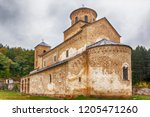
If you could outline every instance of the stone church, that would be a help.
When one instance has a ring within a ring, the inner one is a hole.
[[[47,95],[53,97],[62,97],[69,98],[81,95],[88,96],[105,96],[111,97],[115,96],[124,97],[128,97],[132,95],[131,58],[131,47],[127,45],[119,43],[121,37],[115,29],[105,17],[97,20],[97,14],[95,10],[86,7],[82,7],[73,11],[70,15],[71,22],[71,26],[64,31],[64,41],[60,44],[53,48],[44,42],[42,42],[35,47],[34,62],[34,70],[30,72],[28,76],[21,78],[20,90],[22,93],[26,93],[36,95]]]

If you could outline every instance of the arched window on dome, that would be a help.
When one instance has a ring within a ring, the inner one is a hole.
[[[86,23],[88,23],[88,16],[85,16],[84,18]]]
[[[79,22],[78,21],[78,17],[75,17],[75,23]]]
[[[123,71],[123,80],[128,80],[128,65],[124,65],[122,69]]]

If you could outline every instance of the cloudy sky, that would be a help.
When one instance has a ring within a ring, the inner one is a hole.
[[[98,17],[97,19],[104,17],[106,17],[110,22],[116,29],[122,37],[121,42],[129,45],[134,48],[138,45],[142,45],[148,48],[150,47],[150,0],[58,0],[60,1],[54,0],[0,0],[0,42],[4,45],[8,45],[12,47],[21,47],[29,49],[33,49],[36,45],[42,41],[42,39],[53,47],[57,45],[63,41],[63,33],[70,25],[70,21],[69,16],[72,11],[78,8],[82,7],[82,4],[97,11]]]

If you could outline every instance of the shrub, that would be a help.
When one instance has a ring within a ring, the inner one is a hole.
[[[8,86],[6,85],[4,85],[0,87],[0,90],[8,90]]]
[[[139,87],[150,88],[150,82],[138,82],[140,83],[136,83],[135,86]]]
[[[12,90],[12,91],[19,92],[19,88],[17,84],[15,84]]]

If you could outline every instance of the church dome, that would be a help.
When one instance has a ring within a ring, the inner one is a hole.
[[[72,25],[78,22],[79,21],[83,21],[87,23],[91,23],[95,21],[97,16],[97,14],[95,10],[85,7],[80,8],[73,11],[70,15],[71,23]]]

